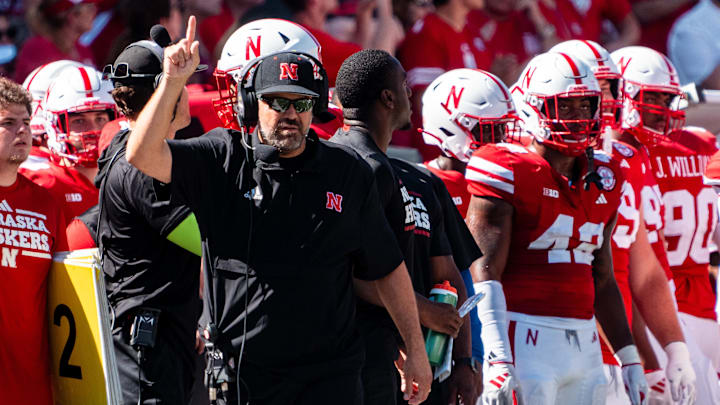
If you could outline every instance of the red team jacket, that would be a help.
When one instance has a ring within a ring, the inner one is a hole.
[[[709,253],[716,248],[712,238],[718,220],[717,209],[718,196],[712,188],[703,183],[703,173],[710,158],[717,150],[714,139],[697,135],[689,131],[682,130],[671,135],[670,139],[665,140],[649,148],[650,165],[659,187],[665,207],[664,225],[667,248],[667,258],[673,274],[679,311],[703,318],[716,319],[715,307],[715,297],[708,278]]]
[[[613,219],[618,207],[625,179],[620,166],[607,155],[598,152],[595,167],[602,178],[603,190],[593,185],[586,191],[582,182],[570,185],[567,178],[557,172],[539,155],[519,145],[511,144],[484,145],[474,153],[467,168],[468,190],[473,195],[493,197],[504,200],[514,207],[512,237],[509,257],[501,280],[505,291],[508,310],[531,315],[589,319],[593,317],[594,285],[591,269],[593,254],[602,244],[604,226]]]
[[[0,273],[0,351],[0,375],[4,376],[0,384],[0,402],[10,404],[52,405],[47,308],[47,278],[53,252],[66,250],[65,223],[59,203],[54,200],[48,191],[19,174],[16,184],[9,187],[0,187]]]

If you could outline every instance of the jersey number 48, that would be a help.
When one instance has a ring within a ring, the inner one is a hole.
[[[574,225],[574,217],[563,214],[559,214],[552,225],[538,238],[529,245],[527,249],[540,250],[548,250],[548,263],[569,263],[573,262],[581,264],[591,264],[593,260],[593,252],[601,246],[603,242],[603,237],[604,223],[599,224],[587,222],[578,228],[579,240],[581,243],[571,250],[569,248],[570,239],[573,235]]]

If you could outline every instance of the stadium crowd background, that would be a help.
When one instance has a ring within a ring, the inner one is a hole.
[[[216,85],[212,73],[226,39],[242,24],[261,18],[282,18],[297,22],[307,28],[320,41],[324,66],[328,72],[332,86],[341,63],[346,57],[363,48],[383,49],[398,57],[409,75],[409,83],[413,91],[413,122],[415,127],[421,127],[420,98],[425,86],[442,71],[465,67],[479,68],[496,74],[509,86],[514,82],[527,61],[558,43],[570,39],[585,39],[598,42],[610,51],[634,44],[647,46],[669,55],[679,71],[682,83],[695,82],[709,88],[720,88],[720,75],[715,70],[718,64],[715,49],[718,45],[710,33],[687,33],[668,49],[669,35],[675,21],[699,2],[691,0],[326,0],[152,0],[87,0],[68,2],[53,0],[7,0],[0,3],[0,73],[21,83],[35,67],[60,59],[76,60],[100,69],[115,58],[129,43],[146,38],[152,25],[160,23],[167,27],[173,40],[182,37],[187,14],[199,17],[198,33],[203,63],[210,67],[205,73],[193,78],[195,85],[189,89],[193,116],[207,131],[217,124],[210,104]],[[426,145],[415,131],[407,131],[393,136],[393,145],[417,148],[425,159],[438,154],[437,148]],[[714,133],[720,131],[720,125],[707,121],[707,111],[688,114],[688,124],[702,126]],[[70,10],[56,5],[78,3]],[[712,22],[714,15],[702,16]]]

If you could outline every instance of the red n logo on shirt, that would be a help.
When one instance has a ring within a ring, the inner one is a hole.
[[[282,80],[288,79],[296,81],[298,80],[298,75],[297,71],[298,69],[298,65],[294,63],[281,63],[280,66],[281,71],[279,79]]]
[[[254,43],[250,37],[247,38],[246,47],[246,60],[249,60],[260,57],[260,51],[261,37],[257,36]],[[250,56],[251,49],[253,54],[251,58],[251,54]]]
[[[331,192],[327,192],[327,199],[326,208],[329,209],[334,210],[337,212],[342,212],[342,202],[343,196],[339,194],[336,194]]]
[[[450,102],[452,98],[454,109],[457,109],[464,90],[462,87],[459,92],[460,93],[456,92],[456,87],[452,86],[445,103],[441,103],[442,107],[446,110],[448,114],[453,114],[449,108]]]

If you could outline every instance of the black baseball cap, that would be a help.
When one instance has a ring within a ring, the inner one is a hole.
[[[286,52],[266,57],[257,67],[254,73],[254,84],[255,92],[260,96],[270,93],[290,93],[318,97],[321,90],[323,81],[319,65],[307,56],[291,52]]]
[[[112,65],[108,65],[103,69],[103,73],[112,81],[115,87],[131,84],[146,84],[151,86],[155,84],[160,75],[163,71],[163,48],[171,44],[169,35],[164,27],[156,24],[151,31],[151,36],[154,40],[143,40],[134,42],[127,46],[118,56]],[[207,65],[202,64],[197,67],[196,72],[207,70]]]

